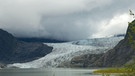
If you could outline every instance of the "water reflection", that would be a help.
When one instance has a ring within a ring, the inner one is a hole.
[[[0,72],[0,76],[102,76],[100,75],[95,75],[92,73],[94,69],[68,69],[59,68],[55,69],[1,69]]]

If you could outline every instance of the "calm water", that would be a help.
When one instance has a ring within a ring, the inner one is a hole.
[[[92,73],[94,69],[68,69],[59,68],[55,69],[0,69],[0,76],[102,76],[100,75],[96,75],[92,74]]]

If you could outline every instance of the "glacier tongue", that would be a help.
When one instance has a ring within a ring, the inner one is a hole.
[[[124,38],[125,37],[112,37],[108,38],[103,38],[89,39],[77,41],[70,42],[64,43],[44,43],[48,45],[48,46],[52,46],[53,47],[53,51],[49,54],[44,57],[41,58],[33,61],[31,62],[23,63],[19,63],[9,64],[8,67],[12,67],[27,68],[40,68],[44,67],[42,68],[49,67],[56,67],[60,66],[63,62],[70,62],[73,57],[86,54],[99,54],[107,52],[108,50],[113,48],[120,40]]]

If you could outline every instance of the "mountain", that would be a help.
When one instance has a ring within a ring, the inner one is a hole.
[[[115,46],[112,50],[110,50],[105,54],[98,60],[95,62],[95,65],[106,67],[120,66],[124,66],[123,65],[130,62],[134,59],[135,55],[135,20],[130,23],[129,24],[125,38],[119,42],[119,44]]]
[[[52,52],[52,50],[53,48],[41,43],[30,43],[21,41],[16,39],[14,36],[7,32],[1,29],[0,30],[0,63],[8,64],[11,63],[19,62],[23,63],[21,62],[26,62],[34,60],[44,56],[51,52]]]
[[[133,58],[134,60],[135,54],[135,20],[130,23],[129,24],[126,35],[125,35],[124,39],[119,42],[115,47],[104,54],[100,55],[102,54],[93,54],[95,55],[88,54],[75,57],[71,60],[73,66],[74,65],[81,64],[86,67],[119,67],[124,65],[125,64],[132,62]],[[76,66],[79,67],[81,66]]]
[[[100,38],[88,39],[75,41],[62,43],[44,43],[47,45],[53,47],[53,48],[52,52],[41,58],[30,62],[22,63],[16,63],[8,65],[9,67],[13,67],[16,66],[14,67],[27,68],[34,68],[51,67],[73,67],[77,65],[73,65],[72,61],[74,57],[80,56],[84,55],[89,54],[89,57],[93,57],[92,58],[97,55],[98,55],[97,58],[103,56],[100,54],[103,54],[107,52],[109,50],[113,48],[114,48],[115,44],[116,46],[118,42],[124,38],[125,37],[109,37],[107,38]]]
[[[17,39],[22,41],[29,42],[36,42],[49,43],[62,43],[67,41],[58,40],[52,39],[40,38],[32,37],[34,38],[29,38],[25,37],[25,38],[18,37]]]
[[[115,35],[113,36],[115,37],[125,37],[126,34],[117,34]]]

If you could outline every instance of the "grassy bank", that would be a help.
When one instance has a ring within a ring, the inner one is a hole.
[[[94,73],[132,73],[134,71],[130,70],[127,70],[127,68],[109,68],[107,69],[103,69],[94,71]]]
[[[104,76],[116,75],[117,76],[135,76],[135,71],[131,69],[127,68],[106,68],[108,69],[103,69],[94,71],[94,74],[102,74]]]

